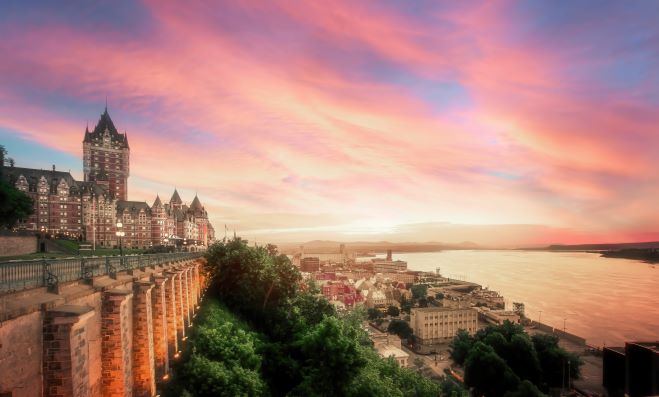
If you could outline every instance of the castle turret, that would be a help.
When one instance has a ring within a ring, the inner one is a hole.
[[[108,112],[106,107],[94,129],[90,132],[88,126],[85,131],[83,142],[83,169],[85,181],[99,180],[98,174],[103,171],[107,174],[108,190],[121,200],[127,200],[127,179],[129,175],[129,148],[126,134],[122,134],[118,132]]]

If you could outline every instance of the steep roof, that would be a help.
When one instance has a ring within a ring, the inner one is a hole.
[[[97,196],[103,196],[110,197],[110,194],[105,187],[94,182],[77,182],[77,183],[82,193],[92,193]]]
[[[162,203],[159,196],[158,194],[152,206],[153,207],[158,207],[162,206]]]
[[[117,213],[122,212],[127,209],[130,212],[136,213],[143,209],[146,212],[150,212],[150,208],[146,202],[119,200],[116,205]]]
[[[190,209],[195,210],[203,210],[203,207],[200,202],[197,195],[196,194],[190,206]]]
[[[45,178],[48,183],[51,193],[57,192],[57,186],[62,179],[65,180],[69,187],[75,186],[76,182],[69,172],[36,169],[17,167],[4,167],[3,172],[3,177],[13,186],[21,175],[25,177],[28,183],[29,191],[37,191],[37,185],[42,176]]]
[[[87,127],[83,142],[88,143],[101,141],[107,129],[112,141],[117,143],[124,148],[129,148],[126,134],[119,133],[112,120],[108,112],[106,107],[104,112],[102,113],[98,122],[91,133]]]
[[[170,203],[181,204],[182,204],[182,201],[177,190],[176,188],[170,200]]]

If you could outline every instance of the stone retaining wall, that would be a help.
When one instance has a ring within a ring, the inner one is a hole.
[[[185,343],[184,333],[196,311],[196,304],[206,287],[206,279],[201,271],[202,259],[175,262],[133,271],[129,274],[118,274],[116,279],[105,276],[95,278],[90,285],[78,282],[60,286],[59,294],[49,293],[42,289],[2,297],[5,304],[1,307],[0,338],[0,395],[7,393],[13,397],[44,396],[153,396],[159,393],[159,386],[169,378],[169,362],[177,357],[181,344]]]
[[[0,257],[5,256],[13,256],[24,255],[36,252],[38,247],[37,242],[37,236],[10,236],[0,235]]]

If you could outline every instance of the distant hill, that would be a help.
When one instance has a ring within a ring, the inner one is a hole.
[[[351,252],[366,253],[370,252],[381,253],[390,250],[397,252],[435,252],[443,250],[468,249],[476,249],[481,248],[475,243],[467,241],[456,244],[449,244],[438,242],[425,242],[421,243],[413,242],[407,242],[397,243],[385,241],[375,242],[344,242],[320,240],[315,240],[303,243],[295,243],[279,244],[280,251],[289,254],[299,252],[300,246],[304,246],[305,252],[322,253],[338,253],[341,244],[344,244],[347,252]]]
[[[545,248],[540,248],[540,249],[556,251],[613,251],[627,249],[655,249],[659,248],[659,240],[654,242],[619,243],[603,244],[590,244],[568,245],[551,245]]]

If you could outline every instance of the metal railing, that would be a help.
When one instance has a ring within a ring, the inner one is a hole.
[[[51,290],[56,289],[59,283],[80,280],[90,280],[97,276],[106,275],[115,276],[119,272],[142,268],[150,267],[180,260],[193,259],[203,256],[202,252],[182,252],[180,253],[170,253],[118,256],[86,257],[80,257],[56,259],[41,259],[0,262],[0,294],[4,294],[33,288],[46,287]]]

